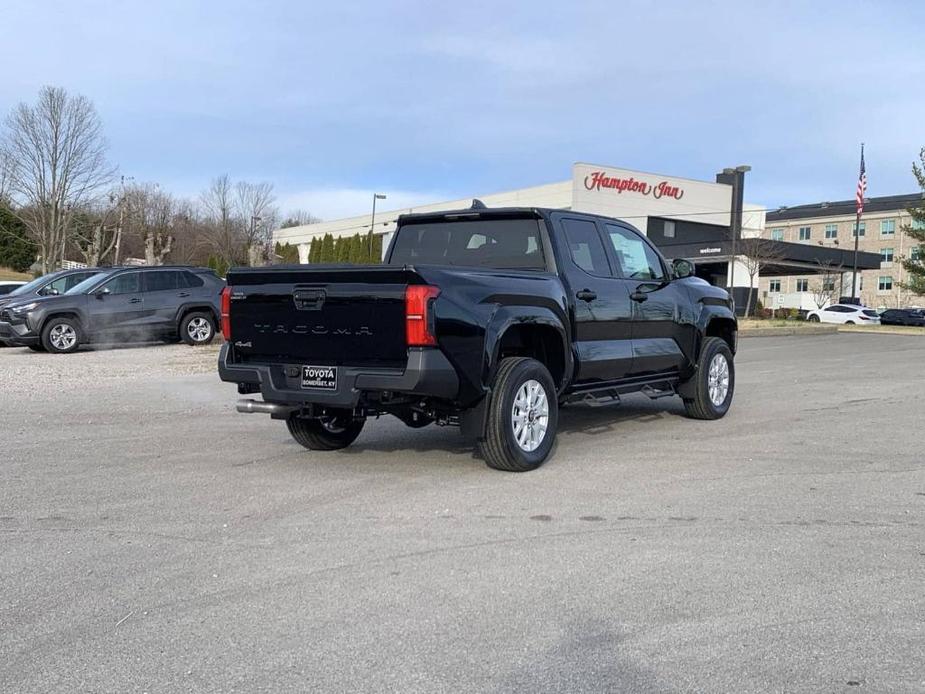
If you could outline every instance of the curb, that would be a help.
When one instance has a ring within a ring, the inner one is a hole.
[[[839,331],[837,325],[827,325],[823,326],[815,326],[766,328],[748,329],[740,330],[738,334],[739,338],[762,337],[799,336],[815,336],[829,334],[835,334]]]
[[[925,330],[918,329],[913,327],[907,330],[900,328],[895,329],[880,327],[861,327],[839,326],[839,332],[854,333],[879,334],[910,336],[916,336],[920,337],[925,336]]]

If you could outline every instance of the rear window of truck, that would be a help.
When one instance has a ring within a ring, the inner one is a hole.
[[[418,264],[453,265],[494,268],[499,269],[527,269],[546,270],[546,265],[539,223],[537,219],[477,219],[473,220],[451,220],[403,225],[398,229],[390,260],[391,265]]]

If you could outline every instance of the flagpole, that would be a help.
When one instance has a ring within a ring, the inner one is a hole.
[[[856,299],[858,292],[857,282],[858,264],[859,236],[859,230],[862,212],[862,205],[856,205],[856,221],[854,243],[853,275],[852,278],[852,299]],[[863,164],[864,143],[861,143],[861,160]]]

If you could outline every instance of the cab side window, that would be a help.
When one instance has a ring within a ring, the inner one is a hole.
[[[627,279],[663,281],[665,274],[661,260],[653,248],[637,234],[626,228],[606,223],[606,231],[613,247],[622,276]]]
[[[607,260],[606,253],[595,223],[587,220],[565,219],[562,222],[571,257],[575,264],[589,274],[606,277],[611,275],[609,264]]]
[[[136,272],[125,273],[114,278],[105,284],[104,288],[109,290],[110,294],[114,295],[136,293],[140,291],[140,273]]]

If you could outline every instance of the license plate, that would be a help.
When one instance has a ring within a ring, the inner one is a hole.
[[[337,389],[337,367],[325,366],[302,366],[302,388],[306,388],[326,390],[332,391]]]

